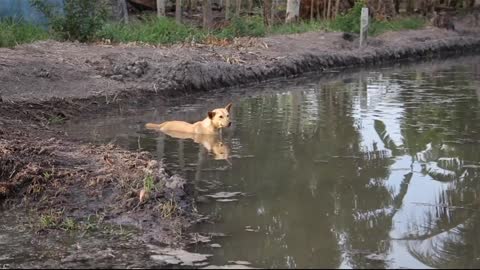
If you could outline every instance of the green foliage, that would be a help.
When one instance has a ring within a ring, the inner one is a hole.
[[[0,21],[0,47],[13,47],[17,45],[25,43],[30,43],[39,40],[43,40],[48,39],[48,33],[43,29],[39,27],[29,23],[27,23],[19,19],[8,18]]]
[[[144,17],[142,21],[134,22],[129,24],[115,23],[106,24],[97,34],[97,38],[102,39],[107,39],[113,42],[140,42],[156,44],[171,44],[189,40],[202,38],[203,32],[196,29],[182,24],[178,24],[172,19],[164,17],[152,17]]]
[[[74,219],[70,218],[66,218],[60,226],[63,229],[67,231],[73,231],[77,229],[78,227]]]
[[[155,185],[153,177],[151,175],[147,175],[144,179],[144,190],[148,193],[149,193],[154,190]]]
[[[335,31],[349,32],[358,33],[360,32],[360,22],[361,12],[362,8],[366,6],[365,1],[363,0],[359,0],[355,2],[355,6],[346,13],[347,14],[342,14],[338,16],[335,20],[331,21],[329,25],[329,28]]]
[[[242,37],[246,36],[255,37],[261,37],[266,35],[266,29],[263,22],[263,18],[259,16],[254,16],[250,17],[236,17],[231,20],[230,24],[213,34],[219,38],[223,38],[232,39],[236,37]]]
[[[304,21],[297,23],[283,24],[274,26],[270,29],[269,34],[277,35],[278,34],[290,34],[317,31],[327,30],[328,26],[326,22],[322,21],[307,21],[303,22]]]
[[[50,229],[55,228],[58,226],[60,218],[59,218],[58,214],[52,213],[50,214],[41,215],[40,219],[40,223],[41,229]]]
[[[107,18],[106,8],[102,1],[80,0],[65,0],[63,11],[57,6],[48,3],[43,0],[30,0],[32,5],[45,15],[49,20],[50,27],[59,38],[67,40],[77,40],[82,42],[94,40],[96,34],[103,26]]]
[[[426,22],[423,18],[411,17],[396,19],[389,21],[376,21],[372,22],[369,28],[369,34],[374,35],[378,35],[390,31],[411,30],[420,29],[425,26]]]
[[[361,8],[365,6],[365,0],[358,0],[353,8],[346,13],[339,15],[334,21],[304,21],[292,24],[285,24],[275,25],[270,28],[264,27],[262,16],[235,17],[223,28],[211,31],[206,31],[200,28],[183,24],[178,24],[171,18],[151,16],[142,17],[138,20],[127,24],[116,22],[106,22],[107,16],[105,1],[77,0],[65,0],[64,10],[50,4],[45,0],[30,0],[33,6],[42,12],[49,20],[51,35],[46,31],[36,26],[19,21],[9,20],[0,21],[0,47],[11,47],[19,44],[53,37],[65,40],[78,40],[82,42],[98,40],[108,40],[115,43],[138,42],[152,44],[171,44],[192,41],[201,42],[210,36],[221,39],[231,39],[244,36],[259,37],[270,35],[300,33],[314,31],[337,31],[358,33],[360,29]],[[425,20],[418,18],[403,18],[390,21],[377,21],[371,20],[369,31],[371,35],[377,35],[387,31],[396,31],[406,29],[419,29],[425,25]],[[49,124],[60,124],[65,120],[54,117],[48,120]]]
[[[385,32],[390,31],[397,31],[411,29],[418,29],[423,28],[425,24],[425,20],[421,18],[409,17],[405,17],[407,18],[394,19],[390,21],[377,21],[370,17],[369,34],[372,35],[378,35]],[[329,23],[327,28],[332,31],[338,31],[356,33],[360,33],[360,23],[361,11],[366,5],[364,0],[356,1],[354,7],[345,14],[340,15],[334,20]]]

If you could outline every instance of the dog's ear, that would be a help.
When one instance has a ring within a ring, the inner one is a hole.
[[[232,103],[230,103],[224,108],[229,112],[230,112],[232,105]]]
[[[213,119],[215,115],[215,112],[211,111],[208,112],[208,117],[211,119]]]

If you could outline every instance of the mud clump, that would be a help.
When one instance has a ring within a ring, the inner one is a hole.
[[[136,79],[140,78],[147,73],[149,66],[148,62],[144,60],[140,61],[136,61],[124,64],[120,63],[114,64],[109,67],[104,68],[101,72],[102,76],[108,77],[114,80],[121,81],[125,79]]]

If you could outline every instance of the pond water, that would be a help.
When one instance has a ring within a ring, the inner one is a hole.
[[[171,171],[185,176],[194,186],[199,212],[212,217],[212,222],[199,225],[192,230],[201,233],[213,232],[227,235],[210,243],[193,247],[191,251],[212,254],[209,264],[224,265],[231,261],[248,261],[253,267],[274,268],[393,268],[446,267],[477,268],[480,264],[480,57],[464,57],[445,61],[434,61],[400,67],[381,68],[349,73],[342,71],[326,80],[314,75],[289,81],[279,81],[256,87],[218,92],[189,99],[188,103],[166,109],[150,107],[137,110],[134,116],[125,117],[121,114],[70,123],[66,132],[93,142],[112,142],[132,150],[147,150],[166,163]],[[178,139],[144,128],[144,123],[174,120],[198,121],[205,117],[208,110],[223,106],[233,101],[232,118],[233,126],[223,132],[221,137],[198,140]],[[222,198],[211,198],[215,193]]]

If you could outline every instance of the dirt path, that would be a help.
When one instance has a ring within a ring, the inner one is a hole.
[[[369,47],[357,49],[358,40],[339,33],[310,33],[254,39],[242,39],[226,46],[188,44],[157,48],[122,45],[90,45],[49,41],[20,46],[13,49],[0,49],[0,199],[5,206],[30,208],[42,214],[58,210],[59,222],[68,217],[80,220],[94,213],[101,213],[108,221],[136,226],[143,229],[146,235],[161,243],[182,245],[179,231],[186,227],[196,218],[192,213],[194,208],[185,179],[167,174],[162,165],[155,161],[146,153],[133,153],[111,146],[97,146],[78,143],[56,129],[54,124],[80,116],[88,111],[107,111],[120,102],[129,104],[156,97],[178,97],[183,95],[262,81],[332,68],[369,65],[402,59],[415,59],[442,53],[457,53],[480,50],[480,29],[460,25],[455,32],[430,27],[424,30],[387,33],[369,40]],[[155,184],[146,201],[140,202],[140,194],[147,180]]]

